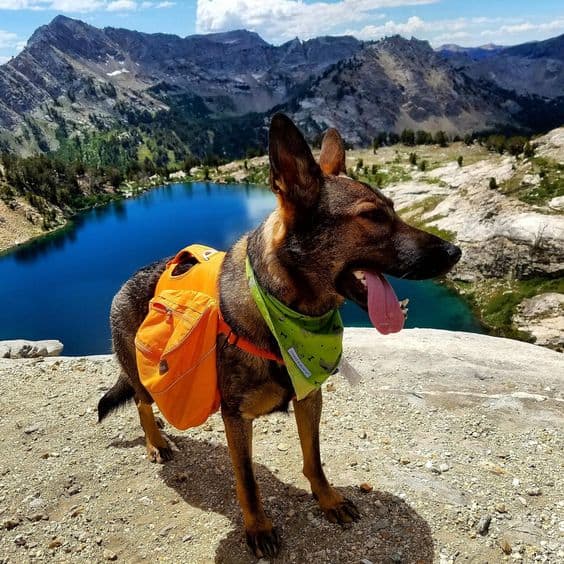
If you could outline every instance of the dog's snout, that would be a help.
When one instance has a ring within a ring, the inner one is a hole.
[[[449,258],[452,262],[452,264],[456,264],[460,259],[462,254],[461,248],[457,246],[452,244],[449,244],[446,250],[447,254]]]

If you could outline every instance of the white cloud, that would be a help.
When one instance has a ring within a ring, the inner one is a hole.
[[[196,28],[197,33],[208,33],[243,28],[257,32],[267,40],[277,43],[297,37],[305,39],[325,34],[337,33],[345,25],[360,25],[368,20],[374,20],[380,16],[374,12],[380,9],[404,6],[411,6],[436,3],[440,0],[341,0],[331,3],[319,1],[307,4],[300,0],[280,0],[273,2],[262,0],[198,0]]]
[[[136,10],[138,6],[137,3],[131,0],[114,0],[107,5],[106,9],[111,12],[120,11],[127,11]]]
[[[367,25],[359,29],[349,29],[346,33],[365,40],[376,40],[388,35],[399,34],[405,36],[415,36],[420,39],[426,39],[436,46],[446,43],[458,43],[469,46],[478,46],[486,37],[493,38],[497,44],[512,44],[545,37],[564,31],[564,18],[557,18],[550,21],[537,23],[525,22],[518,18],[489,18],[485,17],[446,19],[442,20],[424,20],[417,16],[413,16],[404,21],[398,21],[390,20],[378,25]],[[488,29],[483,28],[488,25]]]
[[[564,18],[558,17],[548,22],[535,23],[531,22],[523,22],[510,25],[504,25],[497,29],[488,29],[481,32],[481,36],[491,36],[499,33],[508,34],[517,34],[527,32],[560,32],[564,31]]]
[[[544,38],[564,32],[564,18],[558,15],[549,21],[528,21],[510,14],[504,17],[466,17],[430,20],[420,14],[403,19],[385,18],[380,10],[434,3],[442,0],[339,0],[332,2],[318,0],[307,4],[301,0],[198,0],[196,30],[199,34],[243,28],[257,32],[268,41],[278,43],[297,37],[304,39],[322,35],[352,35],[360,39],[375,40],[385,36],[397,34],[425,39],[437,46],[444,43],[457,42],[464,45],[475,46],[483,42],[486,35],[497,43],[510,44]]]

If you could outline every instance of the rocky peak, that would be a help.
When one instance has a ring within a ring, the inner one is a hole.
[[[93,60],[104,59],[108,54],[115,55],[116,47],[108,38],[103,31],[84,22],[60,15],[54,18],[50,23],[37,29],[28,41],[27,48],[33,51],[56,48],[72,56]]]

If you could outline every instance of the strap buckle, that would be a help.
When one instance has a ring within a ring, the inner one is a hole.
[[[226,340],[229,345],[234,345],[236,346],[239,340],[239,335],[235,334],[231,328],[227,336]]]

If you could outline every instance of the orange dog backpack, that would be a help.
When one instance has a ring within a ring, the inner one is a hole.
[[[164,417],[175,427],[182,430],[200,425],[219,408],[220,400],[217,380],[216,357],[216,343],[219,326],[219,274],[225,253],[202,245],[192,245],[183,249],[169,262],[157,284],[154,297],[150,301],[148,314],[138,330],[135,341],[137,365],[141,382],[153,398]],[[188,255],[197,262],[188,271],[177,275],[172,274],[175,268]]]

